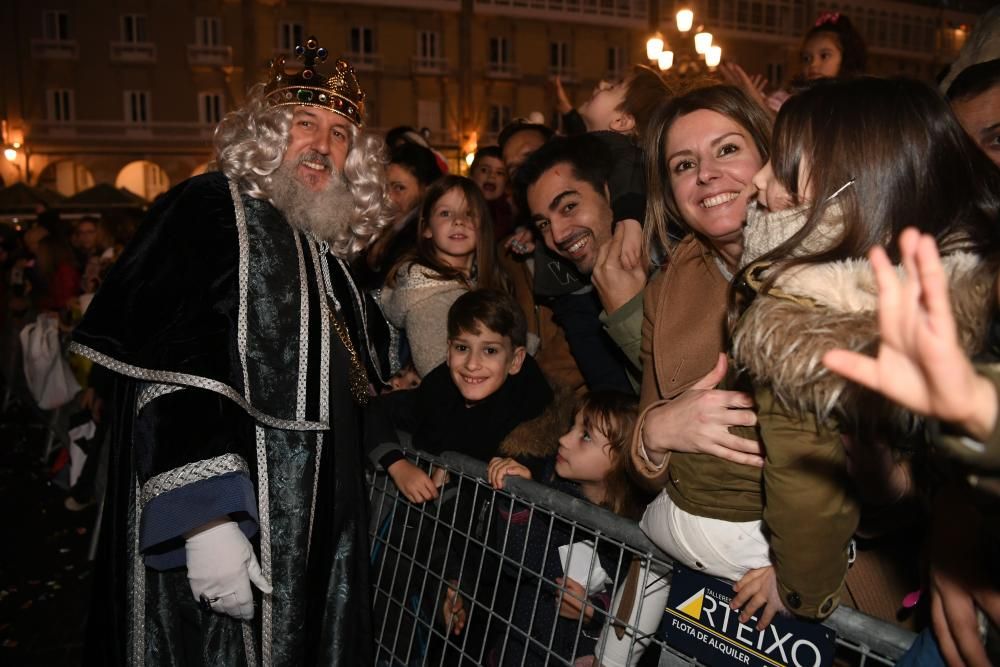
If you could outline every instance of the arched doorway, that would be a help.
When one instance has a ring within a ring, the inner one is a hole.
[[[123,167],[116,177],[115,186],[119,188],[124,188],[150,201],[169,188],[169,179],[165,171],[153,162],[141,160],[132,162]]]
[[[71,160],[61,160],[47,165],[40,174],[37,185],[58,192],[64,196],[69,197],[94,186],[95,182],[92,174],[88,168]]]

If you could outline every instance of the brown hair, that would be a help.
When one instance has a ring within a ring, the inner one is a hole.
[[[465,177],[450,174],[441,177],[426,189],[416,231],[417,237],[415,247],[406,253],[392,268],[387,275],[386,284],[391,287],[395,286],[398,274],[402,267],[412,263],[419,264],[432,271],[435,277],[445,280],[454,280],[471,287],[506,289],[507,280],[497,260],[492,220],[487,203],[480,189],[472,180]],[[461,191],[476,220],[477,245],[473,265],[473,275],[467,276],[459,269],[446,265],[438,259],[432,239],[425,237],[424,233],[429,227],[431,215],[436,204],[445,194],[456,188]]]
[[[589,392],[580,398],[574,411],[574,416],[581,415],[588,430],[595,429],[608,439],[613,466],[607,476],[605,497],[601,505],[618,515],[635,520],[640,518],[648,501],[643,491],[633,483],[629,470],[631,463],[630,444],[638,416],[638,403],[635,396],[613,391],[602,390]]]
[[[826,80],[789,99],[778,114],[774,132],[772,168],[775,177],[797,201],[806,185],[799,182],[799,169],[805,159],[812,202],[803,229],[761,259],[776,262],[761,290],[765,293],[780,275],[794,266],[863,257],[875,245],[884,245],[894,261],[898,261],[897,239],[904,228],[912,226],[935,237],[943,253],[966,249],[992,259],[1000,247],[1000,172],[964,132],[943,98],[926,84],[906,78],[878,79],[864,76],[854,80]],[[840,237],[831,247],[791,259],[790,254],[822,221],[833,200],[839,206],[843,229]]]
[[[447,318],[447,331],[449,339],[454,339],[464,332],[479,334],[481,326],[502,336],[508,337],[515,348],[526,346],[527,326],[523,311],[510,295],[505,292],[494,289],[477,289],[465,293],[455,301],[449,310]]]
[[[660,74],[648,66],[642,65],[633,65],[625,80],[626,92],[623,102],[618,109],[632,116],[635,120],[634,135],[637,141],[641,141],[645,135],[651,118],[657,107],[669,99],[671,95],[671,90]]]
[[[748,132],[764,162],[768,161],[771,132],[771,120],[764,110],[737,87],[728,85],[709,85],[692,90],[660,106],[650,120],[644,147],[647,158],[647,203],[644,233],[646,246],[652,256],[656,256],[658,247],[669,253],[672,244],[668,234],[668,226],[675,224],[690,231],[679,210],[670,187],[670,172],[666,157],[666,141],[672,125],[681,117],[698,110],[710,110],[721,114],[737,123]]]

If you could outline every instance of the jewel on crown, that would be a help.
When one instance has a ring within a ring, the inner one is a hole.
[[[365,94],[357,80],[354,70],[346,60],[338,59],[335,64],[333,74],[327,77],[317,70],[316,64],[325,62],[328,56],[327,49],[320,46],[316,36],[310,36],[303,45],[296,46],[294,51],[296,58],[304,63],[300,70],[290,73],[285,68],[285,56],[277,56],[270,63],[270,75],[265,95],[267,102],[273,106],[296,106],[301,105],[314,106],[327,109],[343,116],[359,127],[363,126]]]

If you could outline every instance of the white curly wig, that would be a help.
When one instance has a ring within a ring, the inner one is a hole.
[[[272,201],[268,191],[268,177],[280,167],[286,150],[292,117],[292,106],[270,106],[264,99],[265,86],[261,83],[251,87],[244,106],[225,115],[213,134],[217,168],[251,197]],[[362,131],[350,122],[351,147],[342,172],[354,201],[354,213],[349,227],[330,240],[331,248],[335,255],[350,260],[366,247],[389,222],[393,210],[385,185],[386,148],[382,138]]]

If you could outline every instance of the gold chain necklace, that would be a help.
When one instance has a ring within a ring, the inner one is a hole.
[[[338,319],[335,309],[331,307],[329,312],[331,322],[350,358],[349,379],[349,388],[357,404],[362,407],[366,406],[370,398],[368,377],[365,369],[361,362],[344,323]]]

